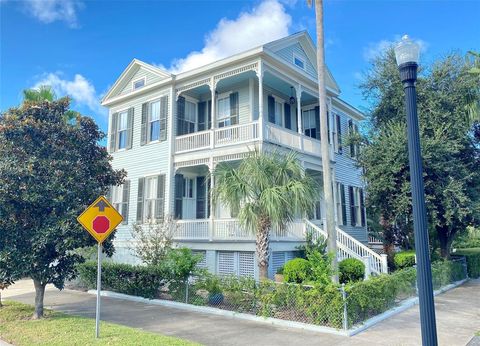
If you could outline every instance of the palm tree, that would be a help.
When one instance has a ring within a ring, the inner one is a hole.
[[[469,67],[468,73],[472,75],[476,78],[480,80],[480,53],[473,51],[468,51],[467,60],[467,64],[470,68]],[[477,98],[472,96],[472,99],[467,107],[468,117],[470,122],[480,121],[480,103]],[[476,93],[472,93],[472,95],[476,95]]]
[[[323,0],[315,0],[316,29],[317,43],[317,71],[318,77],[319,99],[321,135],[321,151],[323,174],[323,185],[325,205],[326,215],[326,230],[328,234],[328,252],[333,253],[332,268],[333,276],[332,278],[334,282],[338,282],[336,239],[336,232],[334,216],[333,185],[330,164],[330,151],[329,144],[327,139],[329,135],[327,125],[327,102],[325,80],[326,69],[325,64],[324,39],[323,16]],[[308,5],[312,7],[312,0],[307,0]]]
[[[41,102],[46,101],[53,102],[56,98],[56,97],[55,93],[51,87],[51,86],[46,85],[42,85],[35,89],[27,89],[23,90],[23,93],[24,97],[23,102]]]
[[[254,150],[247,155],[240,163],[221,162],[212,173],[215,185],[212,191],[214,206],[219,202],[228,207],[233,215],[237,215],[242,228],[256,233],[256,250],[260,279],[266,279],[269,259],[269,245],[270,229],[275,228],[285,228],[297,215],[303,215],[311,210],[318,194],[318,187],[314,179],[307,175],[294,152],[282,155],[278,152],[264,153]]]

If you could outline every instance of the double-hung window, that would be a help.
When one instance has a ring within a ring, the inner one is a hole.
[[[316,124],[315,117],[316,116],[315,109],[311,109],[303,112],[303,122],[304,134],[309,137],[313,138],[317,138],[316,128]]]
[[[157,195],[158,187],[157,185],[158,181],[157,176],[153,176],[145,178],[145,206],[144,210],[145,214],[144,216],[145,220],[155,220],[155,211],[157,200]]]
[[[127,139],[128,133],[127,135],[128,125],[128,111],[124,111],[120,113],[119,112],[118,119],[118,149],[125,149],[127,145]]]
[[[221,97],[218,100],[218,126],[219,128],[224,127],[226,127],[232,125],[231,122],[231,114],[230,97],[228,94],[227,96]]]
[[[111,186],[109,194],[109,199],[116,210],[122,215],[123,219],[122,224],[128,224],[128,214],[129,198],[130,184],[130,180],[125,180],[123,185],[117,186]]]
[[[158,101],[151,102],[150,105],[150,109],[149,130],[149,142],[159,140],[160,136],[160,100],[156,100]]]
[[[352,226],[361,227],[365,226],[366,221],[365,214],[365,208],[363,198],[363,189],[358,187],[354,187],[350,186],[349,188],[350,208],[351,224]]]
[[[183,197],[186,198],[190,198],[190,199],[194,197],[194,192],[193,194],[194,188],[194,180],[190,178],[184,177],[183,184]]]
[[[346,205],[345,190],[345,186],[342,184],[337,182],[335,186],[336,186],[335,190],[336,196],[337,221],[339,225],[345,225],[347,224],[346,217]]]
[[[195,132],[196,122],[197,104],[193,102],[186,100],[185,103],[185,115],[184,124],[186,132],[184,133],[191,133]]]
[[[278,126],[283,126],[283,111],[284,105],[283,107],[283,102],[281,102],[277,99],[275,99],[275,110],[274,108],[275,114],[275,124],[280,125]]]

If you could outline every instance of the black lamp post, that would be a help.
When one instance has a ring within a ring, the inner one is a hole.
[[[416,83],[420,47],[405,35],[395,48],[395,54],[405,92],[405,96],[407,120],[408,144],[413,215],[417,269],[417,280],[419,301],[422,341],[422,345],[437,345],[437,335],[431,269],[429,253],[429,244],[423,180],[423,173],[418,120],[415,81]]]

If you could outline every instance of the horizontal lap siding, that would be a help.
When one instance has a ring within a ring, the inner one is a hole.
[[[133,138],[133,142],[132,149],[119,152],[111,153],[114,158],[112,162],[113,169],[125,169],[127,172],[127,178],[131,183],[130,187],[128,225],[123,225],[119,227],[116,235],[116,240],[131,240],[131,225],[136,219],[138,184],[138,178],[150,175],[167,174],[169,161],[168,158],[168,137],[171,134],[167,132],[167,140],[140,146],[142,104],[148,101],[169,93],[169,89],[156,91],[114,107],[111,109],[110,114],[122,109],[134,107]],[[165,197],[168,198],[168,190],[167,188]],[[170,113],[167,116],[167,122],[169,121]],[[165,210],[168,208],[165,203]],[[167,101],[170,102],[170,96]]]
[[[355,161],[350,158],[349,151],[349,147],[345,145],[345,140],[348,133],[348,117],[344,114],[334,109],[334,113],[339,114],[341,119],[341,129],[343,140],[342,139],[343,149],[343,154],[335,154],[336,165],[335,174],[336,181],[345,185],[345,196],[347,219],[347,225],[339,227],[360,241],[367,242],[368,238],[366,227],[355,227],[351,226],[350,204],[350,199],[348,191],[348,186],[362,187],[363,183],[361,175],[361,170],[356,167]]]
[[[128,93],[132,91],[132,82],[141,78],[146,77],[146,81],[145,85],[148,85],[153,84],[159,81],[164,78],[150,72],[143,68],[139,68],[137,72],[134,75],[126,84],[122,90],[120,91],[119,95],[122,95]]]
[[[316,79],[317,75],[314,65],[311,63],[303,49],[299,43],[295,44],[279,50],[275,53],[287,62],[295,66],[293,60],[294,54],[301,58],[305,61],[305,71]]]

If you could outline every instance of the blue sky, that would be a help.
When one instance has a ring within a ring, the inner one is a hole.
[[[96,119],[103,130],[107,127],[107,112],[99,105],[99,100],[133,58],[174,70],[181,70],[227,56],[288,34],[306,29],[315,40],[314,12],[302,0],[212,1],[144,1],[0,0],[0,111],[19,104],[22,90],[43,83],[51,84],[60,95],[69,94],[74,98],[73,108]],[[427,62],[454,50],[465,52],[472,49],[480,50],[479,1],[325,1],[326,61],[342,90],[342,98],[360,108],[366,106],[357,88],[362,72],[368,68],[368,60],[405,32],[423,44],[422,59]]]

